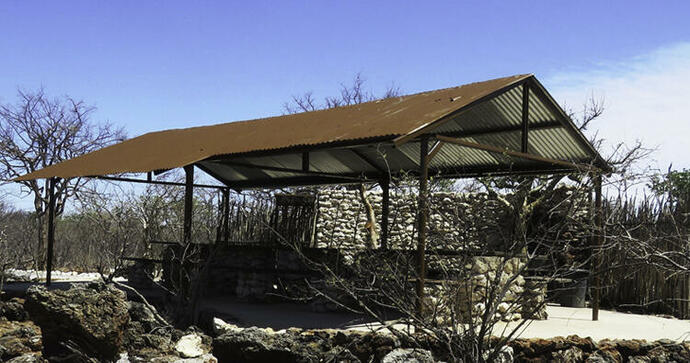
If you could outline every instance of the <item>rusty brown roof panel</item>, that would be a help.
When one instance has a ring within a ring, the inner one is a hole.
[[[265,150],[274,150],[304,145],[309,146],[346,141],[352,141],[384,137],[399,137],[411,134],[428,126],[454,112],[503,90],[531,76],[527,75],[517,75],[457,87],[374,101],[345,107],[245,121],[182,129],[174,129],[149,133],[125,141],[51,166],[20,177],[14,180],[24,180],[54,177],[62,178],[116,174],[128,172],[143,172],[181,167],[218,155],[234,154]]]

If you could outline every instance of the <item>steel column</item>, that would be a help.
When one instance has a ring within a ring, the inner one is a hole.
[[[418,234],[417,257],[417,273],[416,294],[417,299],[416,303],[417,313],[419,318],[423,317],[424,288],[425,284],[426,266],[425,256],[426,250],[426,235],[428,207],[428,152],[429,146],[428,141],[428,137],[424,136],[420,142],[420,166],[419,185],[418,208]]]
[[[46,276],[46,286],[51,286],[51,279],[53,263],[53,255],[55,236],[54,237],[55,227],[55,185],[58,179],[53,177],[49,179],[49,183],[48,217],[47,246]]]
[[[302,171],[307,172],[309,172],[310,161],[309,156],[309,152],[303,152],[302,155]]]
[[[222,201],[223,205],[222,212],[222,236],[223,242],[227,243],[229,240],[229,188],[222,189]]]
[[[184,207],[183,237],[183,244],[188,244],[191,242],[192,232],[192,209],[193,199],[194,165],[188,165],[184,167],[185,175],[185,184]]]
[[[594,288],[592,292],[592,320],[597,322],[599,315],[601,280],[600,256],[604,235],[603,221],[602,204],[602,174],[597,174],[594,181],[595,193],[595,225],[594,234],[595,245],[593,249],[593,255],[591,271],[594,275]]]

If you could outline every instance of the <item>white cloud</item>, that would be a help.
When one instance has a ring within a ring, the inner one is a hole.
[[[631,143],[638,139],[649,147],[658,147],[658,151],[653,154],[650,167],[666,169],[669,163],[673,163],[674,168],[690,168],[690,43],[679,43],[629,59],[597,64],[588,70],[561,72],[545,79],[543,83],[558,101],[576,109],[592,95],[596,98],[603,97],[605,101],[605,110],[603,116],[592,127],[592,131],[599,130],[599,135],[605,138],[609,145],[622,141]]]

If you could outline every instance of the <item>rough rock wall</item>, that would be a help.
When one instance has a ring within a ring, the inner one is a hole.
[[[511,217],[507,209],[499,203],[488,199],[486,194],[482,194],[444,193],[432,193],[430,198],[429,229],[429,248],[460,249],[497,246],[507,239],[510,232]],[[357,190],[326,189],[319,192],[318,201],[315,242],[315,247],[360,248],[366,246],[367,237],[365,209]],[[391,191],[389,223],[389,246],[393,248],[411,248],[416,245],[417,194]],[[382,211],[382,196],[380,191],[369,191],[367,195],[377,217],[376,228],[380,235],[380,222]]]
[[[428,249],[467,251],[481,254],[503,249],[505,243],[510,240],[513,226],[513,217],[508,208],[497,201],[491,199],[484,193],[469,194],[440,192],[430,195]],[[484,311],[488,281],[494,281],[499,264],[507,269],[500,278],[500,284],[505,284],[507,279],[518,272],[511,271],[513,263],[504,263],[501,257],[477,256],[468,267],[454,265],[449,257],[433,256],[440,259],[446,270],[449,265],[457,275],[455,280],[437,284],[432,283],[428,288],[429,304],[440,306],[449,311],[453,308],[466,319]],[[318,198],[315,243],[316,247],[351,248],[364,248],[367,244],[366,215],[358,190],[327,189],[320,191]],[[549,237],[547,230],[551,224],[570,218],[576,222],[567,224],[554,239],[565,245],[569,245],[580,240],[585,241],[587,233],[576,221],[587,219],[587,210],[578,206],[574,209],[570,203],[561,203],[571,197],[572,189],[560,188],[547,203],[535,212],[534,219],[537,226],[530,229],[531,233]],[[503,320],[516,320],[522,316],[538,319],[546,319],[545,305],[546,285],[538,280],[527,280],[522,276],[513,276],[509,289],[498,306],[497,317]],[[417,230],[417,194],[391,192],[389,224],[389,247],[415,249]],[[377,217],[377,226],[380,236],[380,224],[382,199],[381,192],[373,191],[367,194]],[[443,301],[444,296],[454,296],[453,302]],[[453,276],[440,277],[446,279]]]
[[[425,303],[430,311],[434,312],[439,323],[452,323],[453,317],[461,319],[466,322],[480,319],[488,308],[495,308],[494,316],[495,320],[512,321],[519,320],[523,317],[541,320],[547,318],[545,300],[545,286],[529,282],[521,275],[525,262],[518,258],[506,258],[494,256],[477,256],[469,259],[466,265],[461,267],[457,273],[465,277],[454,280],[430,281],[426,288],[427,299]]]

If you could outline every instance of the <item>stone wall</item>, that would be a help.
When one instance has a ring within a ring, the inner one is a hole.
[[[574,335],[563,337],[523,339],[511,339],[503,346],[485,347],[500,352],[496,358],[488,359],[488,351],[478,357],[471,351],[477,345],[454,346],[456,350],[451,355],[444,341],[432,340],[421,334],[412,339],[392,335],[384,330],[376,332],[365,332],[354,330],[336,330],[330,329],[308,330],[292,328],[276,332],[272,328],[244,328],[214,318],[214,328],[217,335],[213,341],[213,353],[221,361],[261,362],[296,361],[399,362],[446,362],[467,359],[508,363],[519,362],[690,362],[690,343],[665,340],[650,342],[643,340],[612,340],[606,339],[596,342],[588,337],[584,338]],[[495,336],[491,341],[499,341]],[[459,348],[468,349],[459,352]]]
[[[488,282],[500,281],[502,285],[510,278],[511,284],[503,299],[497,306],[496,316],[503,320],[515,320],[523,316],[539,319],[546,319],[545,304],[546,288],[544,284],[533,281],[526,282],[523,276],[514,276],[524,265],[513,268],[517,262],[504,263],[503,258],[482,256],[476,257],[466,266],[453,262],[453,257],[430,256],[430,270],[444,270],[444,276],[436,276],[445,281],[438,283],[431,282],[426,295],[432,298],[426,303],[440,309],[441,316],[447,317],[453,309],[466,319],[484,312]],[[430,194],[427,249],[435,249],[490,254],[504,249],[505,243],[511,239],[513,220],[510,211],[498,201],[489,199],[486,193],[461,193],[438,192]],[[368,235],[366,213],[359,191],[339,188],[320,190],[318,197],[315,242],[315,247],[325,247],[358,249],[367,246]],[[389,248],[414,250],[416,246],[417,230],[417,194],[391,191],[389,223]],[[366,194],[377,218],[376,226],[379,236],[382,210],[382,196],[380,191],[371,191]],[[494,280],[500,264],[505,270],[498,280]],[[574,232],[569,235],[579,235]]]
[[[429,231],[429,247],[447,249],[489,248],[501,246],[511,231],[512,220],[508,210],[498,202],[490,199],[483,193],[471,194],[438,192],[430,196]],[[315,240],[315,247],[352,248],[361,248],[367,245],[368,232],[366,228],[366,215],[359,191],[342,189],[325,189],[319,192],[318,201]],[[389,234],[389,247],[394,248],[413,248],[416,244],[417,194],[391,191],[390,197]],[[382,197],[380,191],[369,191],[367,195],[377,218],[376,228],[380,236],[380,223],[382,208]]]
[[[449,280],[431,280],[426,287],[427,298],[425,303],[428,310],[435,313],[438,321],[451,323],[452,317],[458,317],[466,322],[476,320],[483,316],[487,308],[492,309],[494,319],[498,320],[509,321],[519,320],[523,317],[535,319],[546,319],[545,286],[529,282],[521,275],[525,266],[523,261],[517,257],[508,259],[494,256],[478,256],[470,258],[461,270],[456,272],[462,278]]]

